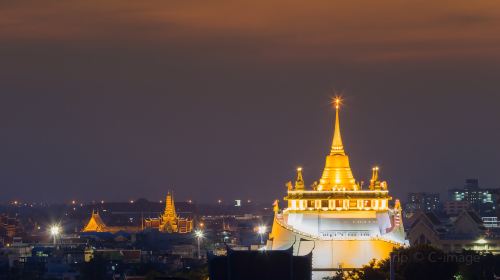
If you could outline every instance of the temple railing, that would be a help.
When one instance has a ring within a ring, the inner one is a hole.
[[[277,214],[275,217],[276,223],[282,227],[292,232],[309,238],[314,239],[325,241],[383,241],[399,246],[404,246],[405,243],[395,241],[391,239],[380,236],[372,236],[364,238],[354,238],[350,237],[344,238],[340,238],[330,237],[326,238],[322,236],[310,234],[296,229],[294,227],[290,226],[284,222],[283,218],[283,214]]]

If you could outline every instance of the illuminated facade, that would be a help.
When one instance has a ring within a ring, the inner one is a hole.
[[[166,202],[164,213],[158,218],[149,218],[145,219],[144,224],[146,228],[157,228],[160,232],[177,233],[188,233],[192,231],[193,227],[193,220],[188,218],[182,218],[177,215],[173,198],[172,194],[168,191],[165,204]]]
[[[108,231],[107,227],[100,216],[98,212],[99,211],[92,211],[91,217],[89,221],[85,227],[84,226],[83,232],[106,232]]]
[[[343,268],[358,268],[368,263],[373,259],[382,259],[388,257],[393,248],[407,245],[401,218],[401,205],[397,199],[393,208],[389,208],[389,197],[387,182],[379,180],[379,167],[373,167],[370,183],[367,189],[363,188],[362,184],[356,181],[351,170],[348,157],[344,150],[340,130],[339,111],[340,99],[335,99],[336,117],[334,135],[330,153],[326,158],[325,167],[319,182],[314,182],[310,189],[305,187],[301,168],[297,168],[297,178],[294,186],[291,182],[287,184],[288,190],[284,199],[288,205],[281,211],[275,206],[275,216],[272,229],[267,244],[267,249],[284,249],[293,247],[294,254],[305,255],[313,251],[313,269],[324,270]]]
[[[137,232],[146,229],[157,229],[161,232],[170,233],[188,233],[192,231],[193,227],[193,220],[188,218],[182,218],[176,214],[174,200],[172,195],[169,191],[166,198],[164,213],[157,218],[147,218],[142,221],[142,227],[130,226],[110,226],[106,225],[100,216],[98,211],[92,211],[92,215],[84,228],[81,232],[108,232],[115,233],[120,231],[131,232]]]
[[[500,193],[500,189],[484,188],[480,188],[478,179],[467,179],[463,188],[455,188],[448,190],[450,202],[465,202],[482,216],[484,217],[489,216],[496,216],[496,203],[498,200]],[[459,210],[456,214],[462,213]]]
[[[91,217],[86,225],[82,231],[83,232],[106,232],[115,233],[120,231],[129,232],[137,232],[141,230],[141,228],[133,226],[107,226],[103,221],[98,211],[92,211]]]

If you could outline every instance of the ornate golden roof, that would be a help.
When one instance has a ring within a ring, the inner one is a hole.
[[[177,232],[178,230],[178,217],[175,208],[174,200],[173,199],[173,195],[172,195],[169,190],[166,197],[165,205],[165,209],[163,215],[161,216],[161,220],[160,231],[171,232]]]
[[[107,231],[107,227],[101,218],[98,211],[92,211],[92,214],[90,219],[86,226],[84,227],[83,232],[102,232]]]

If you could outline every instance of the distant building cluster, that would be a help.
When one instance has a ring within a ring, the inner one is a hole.
[[[248,252],[262,248],[266,232],[265,225],[270,223],[271,217],[263,217],[263,213],[273,214],[269,209],[250,202],[238,206],[218,204],[214,205],[194,205],[191,201],[177,203],[181,206],[177,207],[170,192],[164,202],[151,202],[144,200],[137,200],[133,202],[93,203],[82,206],[76,202],[65,205],[48,205],[32,207],[23,204],[9,205],[9,214],[0,214],[0,279],[144,279],[153,267],[156,276],[169,279],[175,276],[183,279],[192,274],[206,274],[207,251],[209,250],[220,256],[227,254],[228,249]],[[46,217],[55,216],[66,217],[57,221]],[[143,213],[149,217],[142,219]]]
[[[405,209],[407,213],[413,213],[419,211],[435,211],[441,209],[441,202],[439,193],[416,192],[412,192],[407,195],[409,196],[405,205]]]
[[[189,218],[182,218],[177,215],[172,193],[168,192],[165,203],[164,213],[157,218],[146,218],[141,221],[141,226],[108,226],[105,224],[100,216],[98,211],[92,211],[91,217],[86,225],[83,229],[83,232],[109,232],[114,233],[122,231],[127,232],[136,232],[148,229],[156,229],[161,232],[172,233],[178,233],[182,234],[189,233],[193,230],[193,219]]]
[[[440,199],[440,194],[423,192],[409,193],[405,209],[405,216],[408,221],[407,235],[411,245],[424,244],[430,244],[446,252],[458,252],[462,250],[472,250],[489,252],[500,255],[500,225],[498,221],[500,197],[500,188],[484,188],[480,187],[478,179],[467,179],[464,186],[460,188],[451,188],[448,192],[448,199],[443,203]]]
[[[500,193],[500,188],[480,188],[478,179],[467,179],[463,188],[453,188],[448,190],[448,199],[442,202],[439,193],[419,192],[412,192],[408,194],[407,200],[405,206],[405,214],[407,218],[418,211],[430,212],[442,212],[449,216],[456,216],[460,214],[464,211],[473,210],[481,217],[488,217],[485,221],[488,221],[490,227],[494,225],[490,224],[495,220],[490,217],[496,217],[499,211]]]
[[[16,236],[22,236],[24,231],[21,223],[17,218],[4,214],[0,214],[0,244],[11,244]]]
[[[430,244],[446,252],[460,252],[464,250],[484,251],[496,254],[500,254],[500,237],[499,232],[493,232],[486,228],[481,218],[473,211],[463,211],[458,216],[454,217],[439,215],[433,212],[418,212],[408,220],[410,225],[408,232],[408,237],[412,245],[425,244]]]
[[[50,278],[55,279],[97,279],[88,275],[93,271],[99,271],[105,274],[104,278],[127,279],[145,277],[144,270],[153,267],[164,277],[169,277],[209,266],[211,276],[220,276],[229,271],[231,275],[224,279],[250,279],[273,273],[281,274],[281,279],[307,279],[315,265],[313,246],[321,243],[308,241],[314,238],[329,242],[342,242],[351,245],[343,252],[357,254],[367,247],[354,247],[360,244],[376,244],[376,249],[381,250],[379,243],[387,243],[382,236],[374,236],[364,228],[382,229],[390,233],[400,227],[399,235],[406,238],[411,246],[423,244],[431,245],[447,253],[455,253],[467,250],[500,254],[500,227],[498,221],[498,189],[481,188],[477,180],[468,180],[463,188],[452,188],[443,202],[439,193],[410,193],[406,204],[395,203],[376,204],[374,199],[363,198],[353,203],[347,199],[322,204],[325,199],[293,196],[302,193],[310,195],[320,191],[308,190],[305,186],[300,170],[287,202],[288,216],[286,225],[282,210],[275,204],[274,213],[269,205],[263,206],[248,202],[238,205],[215,203],[211,205],[196,205],[188,201],[175,203],[172,194],[168,193],[165,201],[153,202],[138,200],[131,202],[105,203],[93,203],[85,206],[75,203],[67,205],[39,206],[35,209],[28,204],[9,205],[8,213],[0,214],[0,274],[16,279]],[[323,219],[302,219],[302,223],[310,221],[307,228],[335,226],[340,230],[319,232],[319,236],[305,235],[299,232],[300,221],[298,217],[300,213],[328,215],[341,218],[350,225],[336,223]],[[292,246],[263,254],[259,251],[269,246],[269,238],[284,236],[285,232],[277,229],[284,229],[296,235],[297,247]],[[50,217],[54,212],[66,218],[59,224],[60,230],[51,229],[52,220],[44,221],[40,217]],[[388,220],[384,214],[376,214],[372,219],[363,215],[375,208],[380,212],[393,211]],[[371,185],[376,186],[380,183],[374,170]],[[363,195],[365,190],[353,191]],[[250,269],[252,273],[238,274]],[[354,218],[346,215],[361,214]],[[293,228],[289,226],[285,228],[289,224],[298,225]]]
[[[449,202],[454,202],[462,207],[468,207],[478,212],[481,216],[488,217],[496,215],[498,201],[500,193],[500,189],[484,188],[480,188],[478,179],[467,179],[464,188],[454,188],[449,190]],[[448,206],[449,210],[454,209]]]

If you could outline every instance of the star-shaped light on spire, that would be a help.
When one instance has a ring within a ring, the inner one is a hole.
[[[341,104],[342,104],[342,100],[340,96],[335,96],[337,97],[332,98],[332,103],[335,107],[335,109],[339,109]]]

